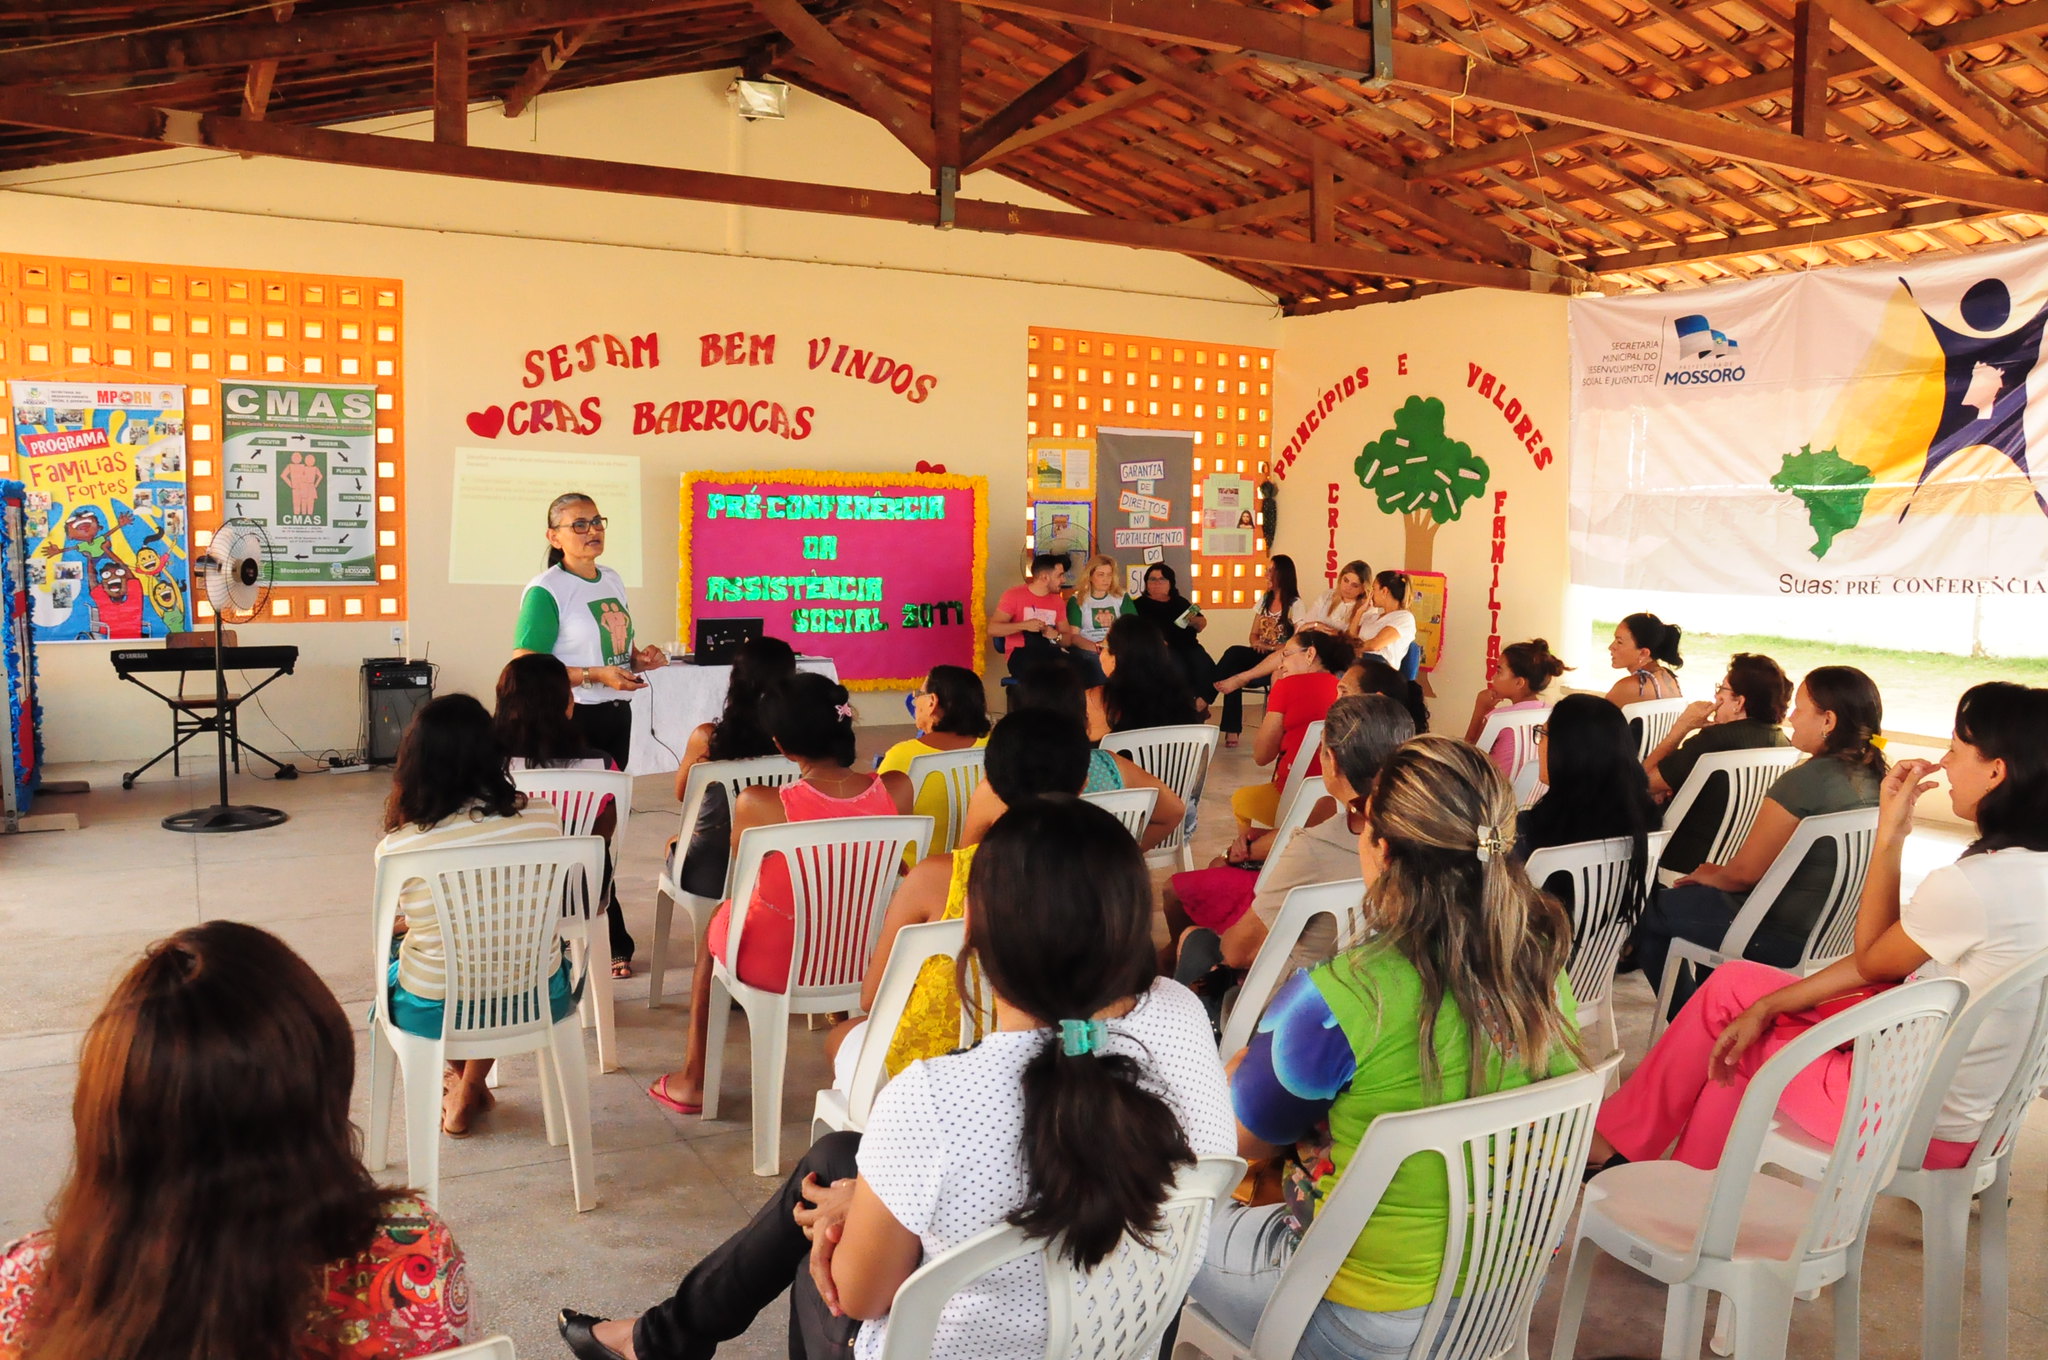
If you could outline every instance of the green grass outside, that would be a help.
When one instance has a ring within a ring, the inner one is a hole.
[[[1831,664],[1853,666],[1871,675],[1884,699],[1887,726],[1893,730],[1943,737],[1949,732],[1957,699],[1970,686],[1991,680],[2007,680],[2034,686],[2048,685],[2048,658],[1983,658],[1749,634],[1727,635],[1686,632],[1681,648],[1686,663],[1681,672],[1687,697],[1705,699],[1735,653],[1760,653],[1774,658],[1795,681],[1814,667]],[[1596,621],[1588,656],[1603,658],[1616,624]],[[1584,688],[1599,688],[1598,677],[1582,674],[1594,668],[1583,667],[1567,679]]]

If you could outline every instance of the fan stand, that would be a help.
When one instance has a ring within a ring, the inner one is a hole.
[[[170,815],[162,819],[161,825],[168,830],[192,834],[230,833],[262,829],[288,821],[288,814],[279,809],[253,805],[231,805],[228,801],[228,776],[227,725],[225,712],[216,709],[218,801],[213,805]],[[214,609],[216,698],[224,704],[227,692],[224,679],[222,611]]]

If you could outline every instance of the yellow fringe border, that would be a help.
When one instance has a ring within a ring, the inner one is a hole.
[[[891,486],[970,490],[973,494],[974,518],[973,535],[974,553],[969,618],[974,643],[971,669],[981,672],[981,659],[987,647],[986,564],[988,533],[988,482],[986,477],[936,473],[876,473],[799,470],[719,472],[706,470],[685,472],[681,479],[679,497],[679,529],[678,638],[688,645],[693,587],[691,560],[693,493],[696,483],[748,486],[771,482],[803,486],[858,488]],[[850,690],[884,691],[915,689],[925,681],[925,674],[841,681]]]

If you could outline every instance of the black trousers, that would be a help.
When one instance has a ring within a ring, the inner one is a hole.
[[[1225,678],[1234,676],[1255,666],[1269,654],[1260,652],[1247,645],[1235,645],[1225,650],[1216,666],[1216,675]],[[1243,691],[1239,689],[1223,696],[1220,725],[1220,730],[1225,733],[1241,733],[1243,724]]]
[[[606,754],[621,771],[627,767],[630,755],[632,722],[629,702],[624,699],[593,704],[576,703],[572,715],[573,724],[588,746]],[[609,904],[606,914],[610,936],[610,953],[613,960],[631,960],[637,946],[625,925],[611,881],[611,867],[608,862],[606,888]]]
[[[836,1132],[818,1140],[753,1219],[690,1270],[672,1295],[643,1314],[633,1329],[633,1347],[642,1360],[702,1360],[715,1354],[718,1344],[739,1337],[787,1289],[791,1295],[787,1345],[792,1360],[843,1360],[850,1356],[859,1322],[830,1314],[809,1274],[808,1261],[811,1245],[793,1220],[793,1210],[802,1203],[801,1186],[810,1174],[823,1184],[857,1175],[858,1132]]]

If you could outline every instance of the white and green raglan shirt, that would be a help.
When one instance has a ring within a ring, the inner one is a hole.
[[[634,634],[622,578],[611,567],[599,565],[595,579],[584,579],[558,564],[535,577],[525,589],[513,644],[518,650],[551,653],[569,667],[630,666],[634,646]],[[619,697],[616,692],[602,686],[584,685],[572,689],[577,703],[603,703]]]

